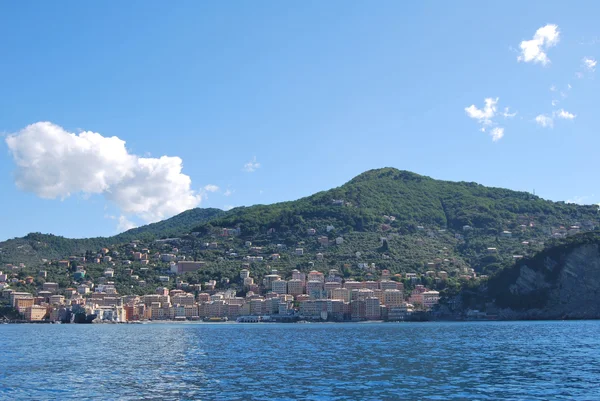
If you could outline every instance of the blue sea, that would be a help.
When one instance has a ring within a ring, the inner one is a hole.
[[[542,400],[600,400],[600,321],[557,321],[551,322],[378,323],[348,324],[218,324],[70,325],[0,325],[0,400],[63,400],[76,399],[153,400]]]

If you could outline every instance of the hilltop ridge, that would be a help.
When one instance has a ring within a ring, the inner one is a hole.
[[[119,269],[123,263],[137,267],[129,245],[134,239],[156,255],[144,282],[154,282],[169,269],[169,264],[161,260],[160,255],[177,248],[179,257],[206,262],[206,268],[183,277],[193,283],[216,277],[231,278],[237,275],[241,265],[249,265],[259,276],[274,268],[284,273],[294,269],[338,270],[346,277],[364,278],[377,277],[383,269],[395,274],[416,273],[435,281],[442,272],[457,281],[485,277],[545,248],[550,240],[594,230],[599,224],[598,207],[547,201],[528,193],[488,187],[476,183],[444,181],[392,168],[365,171],[341,186],[293,201],[236,208],[226,212],[216,209],[192,209],[170,219],[131,230],[113,237],[104,238],[72,239],[37,233],[0,243],[0,263],[18,266],[21,262],[27,267],[17,274],[31,274],[42,268],[52,271],[55,261],[72,257],[93,261],[101,248],[113,249],[119,256],[109,263]],[[154,242],[167,237],[177,238],[169,244]]]

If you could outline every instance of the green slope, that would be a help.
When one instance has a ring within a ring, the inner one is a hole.
[[[187,233],[194,227],[199,224],[224,214],[223,210],[211,208],[194,208],[166,220],[132,229],[112,237],[101,237],[81,239],[71,239],[49,234],[31,233],[24,237],[0,242],[0,263],[17,263],[34,264],[38,263],[43,259],[54,260],[63,258],[73,255],[82,255],[89,251],[94,252],[103,247],[129,242],[136,239],[143,240],[149,240],[180,235]]]
[[[513,255],[530,256],[543,249],[553,232],[563,227],[581,225],[581,231],[590,231],[598,226],[598,207],[547,201],[528,193],[487,187],[475,183],[443,181],[391,168],[366,171],[342,186],[294,201],[238,208],[225,212],[214,209],[194,209],[164,221],[132,230],[114,237],[73,240],[47,235],[35,234],[1,243],[0,261],[5,263],[34,262],[42,258],[57,259],[98,250],[103,246],[119,250],[117,244],[139,239],[144,241],[196,232],[197,236],[189,237],[178,247],[186,250],[188,257],[207,261],[207,270],[189,279],[206,280],[213,276],[234,277],[247,256],[257,254],[264,256],[265,262],[252,264],[253,272],[266,272],[269,266],[285,272],[294,268],[327,270],[335,267],[349,277],[364,277],[386,268],[394,273],[435,271],[444,270],[457,277],[472,268],[480,274],[491,274],[514,263]],[[240,228],[241,236],[222,237],[223,228]],[[245,244],[246,240],[263,249],[251,251]],[[326,237],[330,245],[322,246],[317,237]],[[274,253],[282,254],[280,259],[265,261]],[[304,248],[304,255],[294,255],[295,247]],[[375,263],[376,271],[358,265]],[[218,242],[216,248],[207,249],[205,243]],[[509,238],[501,234],[505,229],[513,232]],[[338,237],[343,237],[343,244],[334,244]],[[463,230],[464,225],[472,226],[472,230]],[[314,236],[308,233],[309,228],[315,230]],[[156,265],[157,271],[165,267]]]
[[[379,231],[382,224],[386,224],[386,214],[396,218],[390,225],[394,230],[403,233],[415,232],[418,226],[461,231],[465,224],[480,229],[501,231],[518,227],[520,223],[533,221],[544,227],[575,222],[579,220],[596,222],[598,215],[598,207],[547,201],[528,193],[487,187],[475,183],[442,181],[391,168],[383,168],[363,173],[343,186],[295,201],[234,209],[209,223],[213,226],[231,227],[240,226],[245,235],[259,235],[265,233],[271,228],[285,232],[298,232],[308,226],[319,229],[328,224],[338,223],[339,229],[358,231]],[[335,205],[333,200],[344,200],[344,206]],[[196,229],[206,231],[207,225],[201,225]]]

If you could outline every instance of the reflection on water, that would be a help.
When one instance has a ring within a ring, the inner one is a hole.
[[[393,399],[464,400],[470,399],[493,400],[600,399],[600,322],[477,322],[471,323],[361,324],[159,324],[137,325],[1,325],[2,350],[0,354],[0,399],[71,399],[180,400],[280,400],[295,399],[318,400],[370,400]]]

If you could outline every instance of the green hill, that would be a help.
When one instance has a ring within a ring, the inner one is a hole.
[[[363,173],[341,187],[319,193],[296,201],[234,209],[210,223],[214,226],[232,226],[239,225],[247,236],[266,232],[270,228],[280,229],[287,232],[301,229],[309,223],[322,225],[334,221],[342,224],[344,229],[359,231],[378,231],[386,221],[385,215],[396,217],[390,226],[403,233],[413,233],[418,226],[423,226],[461,231],[466,224],[479,229],[502,230],[517,227],[520,220],[528,222],[533,219],[543,226],[566,224],[580,220],[597,220],[599,207],[550,202],[525,192],[486,187],[475,183],[442,181],[391,168],[384,168]]]
[[[110,247],[136,240],[146,241],[174,236],[187,232],[198,224],[221,215],[223,210],[211,208],[204,209],[196,208],[184,212],[169,219],[129,230],[120,234],[110,237],[101,237],[81,239],[70,239],[50,234],[31,233],[22,238],[17,238],[6,241],[0,243],[0,263],[12,263],[39,264],[42,259],[53,260],[65,258],[72,255],[82,255],[89,251],[96,251],[103,247]]]
[[[548,241],[592,230],[599,225],[598,207],[547,201],[528,193],[487,187],[475,183],[443,181],[391,168],[366,171],[342,186],[297,200],[269,205],[236,208],[226,212],[214,209],[193,209],[165,221],[134,229],[114,237],[74,240],[48,235],[34,234],[0,243],[0,262],[5,263],[25,262],[30,270],[18,274],[34,274],[42,259],[54,260],[72,256],[87,256],[89,278],[102,274],[104,264],[88,265],[100,248],[109,247],[113,252],[117,281],[123,280],[120,291],[136,292],[150,291],[161,275],[168,274],[169,265],[157,257],[138,274],[141,268],[133,258],[129,242],[137,240],[154,255],[171,252],[176,248],[179,256],[206,262],[206,267],[181,277],[191,284],[213,279],[231,279],[234,286],[242,264],[248,264],[257,279],[274,268],[285,276],[291,269],[328,271],[336,268],[344,277],[362,279],[377,278],[385,268],[393,274],[421,273],[423,284],[443,289],[447,282],[440,283],[441,272],[446,272],[452,284],[497,272],[544,249]],[[144,289],[122,272],[130,270],[144,282]],[[56,280],[68,278],[68,273],[56,270]],[[179,236],[177,241],[157,242],[152,240]],[[51,273],[56,265],[43,267]]]

